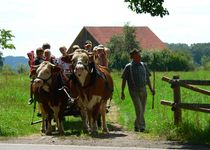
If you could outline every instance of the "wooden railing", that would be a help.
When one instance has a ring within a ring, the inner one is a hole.
[[[182,114],[181,109],[186,109],[190,110],[203,112],[206,113],[210,113],[210,103],[208,104],[190,103],[182,103],[181,100],[181,96],[180,87],[183,87],[191,90],[197,92],[210,96],[210,91],[200,88],[193,86],[194,85],[210,85],[210,80],[180,80],[179,76],[174,76],[173,79],[171,79],[167,77],[163,76],[165,77],[162,77],[162,80],[167,82],[171,84],[171,86],[173,89],[173,94],[174,102],[169,101],[165,100],[161,100],[161,103],[162,105],[171,106],[173,111],[174,111],[174,122],[175,124],[179,124],[182,120]]]

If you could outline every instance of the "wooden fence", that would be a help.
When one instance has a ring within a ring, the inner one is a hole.
[[[172,85],[171,86],[173,90],[173,94],[174,102],[169,101],[165,100],[161,100],[161,103],[162,105],[171,106],[173,111],[174,111],[174,123],[178,125],[182,120],[182,114],[181,109],[186,109],[190,110],[203,112],[206,113],[210,113],[210,103],[208,104],[190,103],[182,103],[181,100],[181,94],[180,87],[183,87],[191,90],[197,92],[210,96],[210,91],[199,88],[192,85],[204,85],[209,86],[210,84],[210,80],[180,80],[179,76],[173,76],[173,79],[171,79],[167,77],[163,76],[165,77],[162,77],[162,80],[167,82]]]

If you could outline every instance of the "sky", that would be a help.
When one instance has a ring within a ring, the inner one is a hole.
[[[188,44],[199,43],[205,43],[210,42],[210,0],[203,0],[199,1],[195,0],[165,0],[164,5],[169,11],[170,15],[163,17],[151,17],[150,14],[137,14],[128,9],[128,4],[123,1],[125,0],[0,0],[0,29],[12,30],[12,33],[15,37],[12,42],[15,46],[16,50],[0,49],[3,53],[3,57],[8,56],[23,56],[27,57],[26,53],[39,47],[44,43],[50,43],[52,54],[57,57],[61,55],[59,51],[59,46],[65,46],[68,48],[77,36],[84,26],[124,26],[127,22],[131,26],[148,26],[163,42],[170,43],[184,43]]]

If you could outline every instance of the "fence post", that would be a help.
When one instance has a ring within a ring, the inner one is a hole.
[[[173,76],[173,81],[174,81],[172,85],[174,96],[174,108],[173,106],[174,114],[174,124],[179,125],[177,124],[181,123],[182,120],[181,115],[182,117],[181,112],[181,108],[179,107],[175,107],[179,105],[176,105],[181,103],[181,100],[180,87],[178,83],[179,81],[179,76]]]

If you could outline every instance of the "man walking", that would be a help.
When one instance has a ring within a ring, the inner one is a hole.
[[[141,60],[141,54],[140,50],[134,49],[130,51],[130,56],[132,60],[131,62],[126,65],[124,69],[122,74],[121,99],[124,100],[125,98],[124,90],[126,85],[126,81],[127,81],[128,87],[129,92],[134,105],[136,116],[136,118],[134,124],[134,131],[139,132],[143,132],[145,129],[145,121],[144,116],[146,101],[147,96],[146,85],[148,85],[150,90],[154,96],[155,92],[151,85],[150,78],[149,78],[151,75],[147,67]]]

